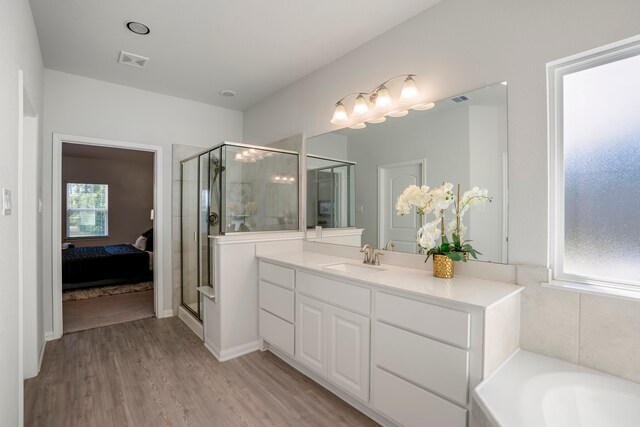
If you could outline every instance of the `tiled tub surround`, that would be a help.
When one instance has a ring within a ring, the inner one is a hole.
[[[360,260],[315,252],[298,251],[275,254],[257,254],[260,259],[260,335],[273,352],[359,409],[385,425],[422,425],[427,422],[435,425],[466,426],[470,403],[470,393],[480,381],[488,376],[519,347],[519,327],[520,287],[507,283],[458,275],[452,280],[435,279],[428,271],[385,264],[379,268],[364,269]]]
[[[636,382],[640,382],[640,301],[610,297],[543,287],[541,283],[549,282],[550,270],[546,268],[526,266],[517,266],[517,283],[524,287],[521,304],[521,322],[520,345],[522,349],[527,350],[612,374]]]

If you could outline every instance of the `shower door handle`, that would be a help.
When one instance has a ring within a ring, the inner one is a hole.
[[[198,241],[197,236],[197,232],[194,232],[194,242],[197,242]]]

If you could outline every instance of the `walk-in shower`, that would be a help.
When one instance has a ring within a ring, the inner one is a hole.
[[[294,230],[299,230],[298,154],[294,152],[263,147],[226,142],[204,152],[181,161],[181,245],[182,267],[181,302],[184,307],[200,319],[202,310],[197,288],[201,286],[214,286],[216,264],[211,262],[214,248],[209,237],[237,233]]]

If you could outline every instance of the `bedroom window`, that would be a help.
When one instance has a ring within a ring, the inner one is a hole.
[[[551,174],[551,261],[556,285],[588,290],[631,295],[640,291],[640,214],[640,78],[640,37],[553,63],[548,65]]]
[[[67,238],[88,237],[104,237],[108,236],[108,185],[102,184],[67,183]]]

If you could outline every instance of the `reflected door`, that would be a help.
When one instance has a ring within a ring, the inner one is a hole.
[[[400,216],[396,214],[395,205],[398,197],[406,187],[413,184],[419,186],[424,185],[426,174],[426,158],[412,161],[379,166],[379,184],[378,188],[379,212],[379,235],[378,247],[383,248],[389,240],[395,244],[394,251],[417,253],[416,233],[422,224],[422,217],[415,214]]]

